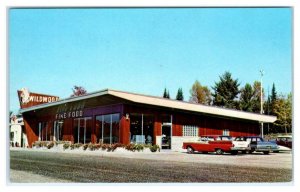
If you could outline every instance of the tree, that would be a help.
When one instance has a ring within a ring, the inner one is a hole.
[[[168,92],[166,88],[164,89],[163,98],[168,98],[169,99],[170,98],[169,94],[169,90]]]
[[[176,96],[176,100],[184,101],[183,100],[184,98],[182,88],[179,88]]]
[[[84,95],[88,92],[85,90],[86,89],[80,86],[76,86],[76,84],[73,89],[72,88],[73,94],[69,97],[74,97]]]
[[[213,104],[218,106],[222,106],[226,108],[239,108],[238,105],[238,101],[234,100],[238,97],[239,92],[240,94],[239,88],[240,82],[239,84],[238,79],[234,80],[233,79],[230,72],[226,72],[221,76],[220,77],[220,81],[215,83],[215,86],[211,88],[214,90],[214,93],[212,94],[213,98]]]
[[[275,85],[273,82],[271,93],[270,100],[271,98],[270,109],[270,114],[274,115],[275,114],[274,111],[274,107],[276,106],[274,106],[277,100],[277,94],[275,86]]]
[[[240,109],[244,111],[252,112],[253,110],[254,101],[253,100],[254,96],[254,92],[251,85],[247,83],[244,88],[241,89],[240,102]]]
[[[199,103],[209,105],[211,104],[211,94],[209,88],[206,86],[202,86],[198,80],[197,79],[193,85],[192,84],[192,89],[190,91],[191,96],[190,98],[190,102],[195,103]]]
[[[254,93],[253,100],[253,112],[260,113],[261,107],[261,82],[257,81],[256,80],[253,84],[253,89]],[[262,90],[262,96],[264,99],[264,90]]]
[[[274,122],[274,126],[275,130],[272,131],[281,132],[281,133],[283,132],[288,133],[286,132],[291,132],[292,124],[292,97],[291,92],[286,98],[282,95],[281,95],[275,100],[274,105],[273,111],[275,116],[277,116],[277,120]]]

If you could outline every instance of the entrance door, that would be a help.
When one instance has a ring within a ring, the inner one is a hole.
[[[163,125],[162,128],[162,133],[161,148],[164,149],[171,149],[171,125]]]

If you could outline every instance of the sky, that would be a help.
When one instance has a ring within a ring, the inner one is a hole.
[[[185,101],[189,100],[192,84],[197,80],[203,85],[211,88],[225,71],[231,72],[233,78],[240,82],[240,88],[247,83],[253,84],[254,81],[260,81],[260,70],[264,70],[263,87],[266,93],[271,92],[273,82],[279,95],[292,92],[292,74],[293,70],[292,57],[292,10],[288,8],[97,8],[76,9],[9,9],[9,78],[10,110],[17,112],[20,108],[16,91],[26,86],[31,92],[54,95],[64,99],[70,96],[74,85],[83,86],[89,93],[107,88],[155,96],[162,96],[165,87],[169,90],[171,98],[175,98],[178,88],[182,88]]]

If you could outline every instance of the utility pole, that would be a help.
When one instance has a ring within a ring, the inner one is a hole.
[[[263,84],[262,80],[264,73],[264,71],[262,70],[260,70],[261,78],[261,84],[260,88],[261,96],[261,105],[260,114],[263,114],[263,96],[262,89],[263,91],[262,86],[263,88],[262,82]],[[263,128],[263,122],[261,122],[261,137],[264,137]]]

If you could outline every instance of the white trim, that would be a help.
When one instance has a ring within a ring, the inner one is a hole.
[[[272,123],[276,121],[278,117],[253,113],[240,111],[238,110],[228,109],[200,104],[196,104],[182,101],[175,100],[158,97],[137,94],[106,89],[101,91],[92,93],[85,95],[72,98],[69,98],[55,102],[43,104],[20,110],[21,113],[58,105],[66,103],[92,98],[105,95],[110,95],[114,96],[133,102],[137,103],[170,108],[173,109],[177,109],[187,111],[191,111],[195,112],[227,117],[236,118],[268,123]]]

